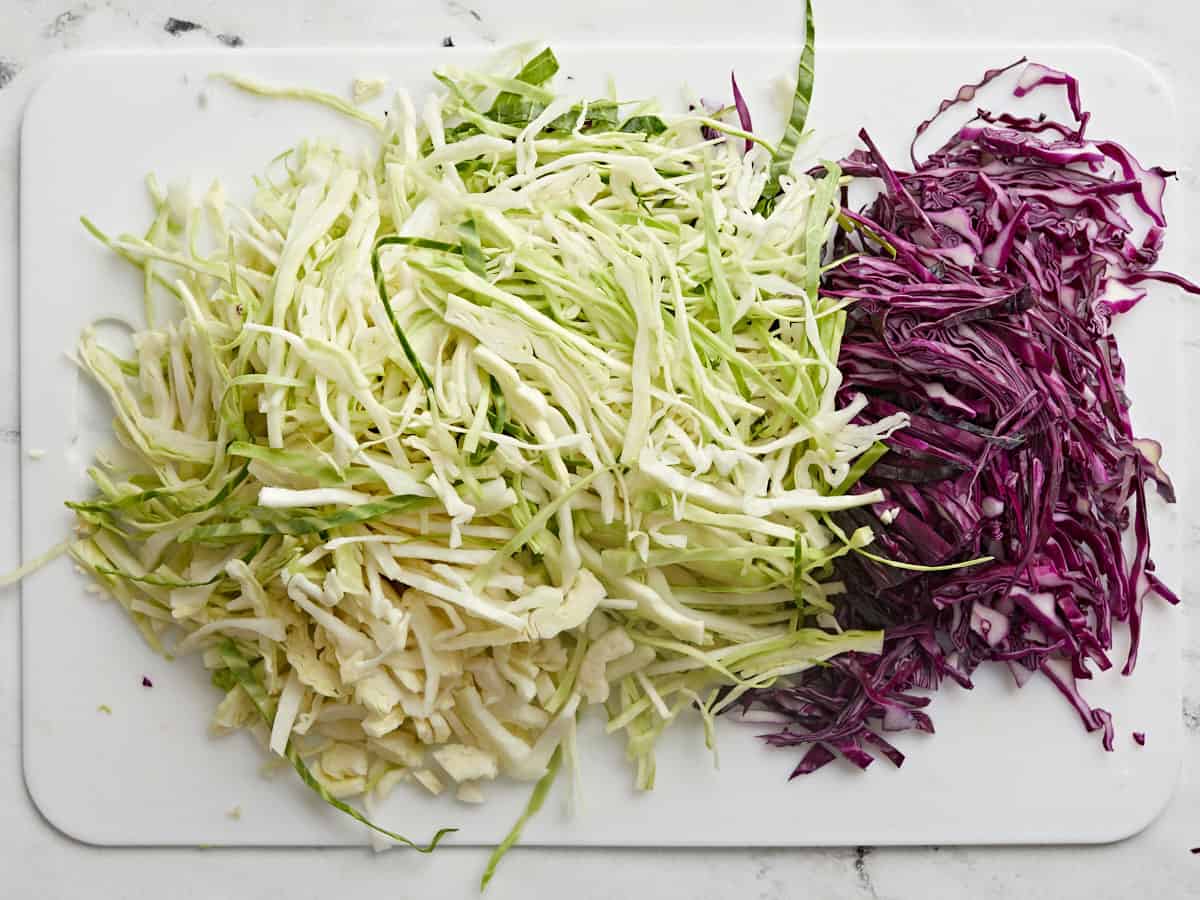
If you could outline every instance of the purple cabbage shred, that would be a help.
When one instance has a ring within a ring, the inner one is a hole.
[[[835,576],[847,586],[836,615],[844,628],[884,628],[882,654],[846,654],[772,687],[748,692],[734,705],[744,717],[762,710],[779,729],[762,737],[769,745],[803,750],[791,777],[813,772],[840,756],[863,770],[879,755],[900,766],[905,758],[884,736],[909,729],[932,733],[931,695],[946,679],[970,689],[973,672],[984,663],[1004,664],[1018,687],[1039,676],[1049,679],[1106,749],[1113,749],[1113,717],[1085,700],[1079,683],[1115,665],[1132,674],[1140,648],[1142,607],[1149,594],[1177,604],[1178,598],[1157,578],[1150,554],[1147,483],[1168,503],[1175,497],[1157,442],[1139,438],[1131,426],[1122,359],[1109,328],[1113,316],[1135,308],[1155,280],[1198,294],[1200,287],[1179,276],[1154,270],[1166,223],[1161,202],[1169,171],[1144,167],[1113,141],[1090,139],[1075,77],[1030,63],[1017,75],[1017,97],[1046,87],[1064,90],[1074,123],[982,111],[911,173],[893,169],[864,130],[861,148],[841,162],[845,173],[882,182],[882,190],[863,211],[842,210],[851,227],[839,235],[833,257],[859,254],[827,274],[822,293],[851,301],[839,365],[844,375],[843,400],[865,394],[864,420],[906,411],[912,423],[889,438],[887,451],[854,490],[882,490],[885,502],[837,514],[841,528],[871,527],[877,555],[927,566],[992,556],[988,563],[941,573],[912,573],[852,553],[838,560]],[[978,91],[1024,59],[963,87],[917,128],[916,138],[951,107],[973,100]],[[1112,658],[1115,626],[1128,628],[1130,648],[1123,662]],[[1131,205],[1150,222],[1141,235],[1125,210]],[[1131,528],[1134,548],[1127,554],[1122,535]]]
[[[753,133],[753,125],[749,108],[738,85],[735,75],[731,70],[731,86],[733,98],[741,129],[748,133]],[[747,137],[744,146],[745,151],[749,152],[753,146],[753,141]]]

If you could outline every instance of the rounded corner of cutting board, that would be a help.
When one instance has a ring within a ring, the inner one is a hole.
[[[1134,67],[1152,83],[1153,87],[1159,91],[1169,104],[1172,113],[1176,113],[1175,91],[1170,81],[1156,65],[1146,58],[1135,52],[1115,44],[1104,44],[1096,46],[1098,51],[1109,53]]]
[[[1139,808],[1131,813],[1127,819],[1111,823],[1112,827],[1108,829],[1099,829],[1094,839],[1089,842],[1098,845],[1116,844],[1136,837],[1155,823],[1166,811],[1175,795],[1181,778],[1183,765],[1183,750],[1180,746],[1175,754],[1169,771],[1153,785],[1154,790],[1141,795]]]
[[[48,107],[45,113],[56,114],[61,110],[57,107],[59,101],[54,92],[64,84],[69,84],[77,69],[91,65],[107,57],[112,58],[119,54],[102,51],[66,51],[51,56],[35,66],[32,75],[35,84],[26,101],[22,114],[22,136],[31,123],[37,123],[43,114],[43,107]]]
[[[27,796],[31,805],[45,825],[66,839],[85,846],[100,847],[118,846],[121,842],[114,836],[103,832],[105,817],[98,818],[80,814],[82,808],[54,788],[48,780],[54,776],[33,760],[35,743],[25,739],[22,757],[22,773]]]

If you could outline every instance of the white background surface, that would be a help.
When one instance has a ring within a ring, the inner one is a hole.
[[[196,3],[178,7],[149,2],[87,4],[69,10],[56,4],[0,1],[0,61],[16,72],[0,94],[0,250],[0,384],[0,504],[12,511],[0,537],[0,570],[14,562],[17,441],[15,310],[16,151],[18,117],[39,60],[65,47],[199,46],[213,39],[201,32],[172,39],[161,28],[168,15],[203,23],[214,33],[238,34],[250,45],[436,44],[448,33],[461,45],[526,38],[662,40],[664,28],[671,39],[756,40],[799,31],[799,5],[745,0],[736,6],[674,0],[580,5],[538,2],[478,3],[478,18],[461,4],[339,3],[336,14],[317,2],[266,5]],[[488,895],[534,897],[568,892],[577,897],[639,896],[686,897],[1117,897],[1138,893],[1179,898],[1200,891],[1200,859],[1186,852],[1200,843],[1200,780],[1187,765],[1174,804],[1146,832],[1119,845],[1095,848],[925,849],[862,851],[516,851]],[[14,897],[135,896],[156,885],[177,897],[304,897],[371,888],[399,897],[453,897],[470,895],[485,852],[458,849],[425,859],[404,853],[375,858],[360,850],[279,852],[101,850],[78,845],[50,829],[31,806],[21,778],[17,617],[15,603],[0,603],[0,893]],[[1200,114],[1200,61],[1194,58],[1196,15],[1191,2],[1007,2],[998,14],[990,3],[973,12],[962,2],[864,3],[818,6],[818,25],[828,40],[879,42],[1107,42],[1125,47],[1153,62],[1174,85],[1181,129]],[[1176,209],[1184,205],[1193,223],[1200,213],[1196,133],[1185,132],[1180,181],[1172,185]],[[1200,703],[1184,699],[1185,752],[1194,759],[1200,743]],[[1194,636],[1185,652],[1185,697],[1200,694],[1200,642]],[[1193,370],[1200,361],[1194,323],[1177,334]],[[1195,555],[1197,515],[1185,516],[1185,559]],[[1174,259],[1196,274],[1200,255],[1175,247]],[[66,123],[62,135],[86,153],[88,137]],[[1175,460],[1184,506],[1196,491]],[[987,808],[985,778],[978,797],[964,797],[964,805]],[[1194,417],[1196,404],[1180,399],[1180,416]],[[1186,596],[1196,596],[1196,578],[1188,576],[1182,585]],[[865,109],[887,97],[864,98]]]

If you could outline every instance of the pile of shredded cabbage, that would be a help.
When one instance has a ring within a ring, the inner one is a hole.
[[[537,781],[558,758],[574,763],[576,717],[594,705],[625,738],[640,789],[654,785],[654,740],[685,708],[698,708],[711,726],[717,687],[729,687],[720,704],[847,650],[878,651],[879,632],[839,632],[832,615],[832,559],[872,540],[869,529],[846,535],[828,514],[881,500],[879,493],[847,493],[903,416],[855,425],[862,403],[836,404],[843,304],[817,295],[824,247],[835,224],[839,171],[812,179],[766,144],[715,114],[664,115],[651,107],[561,96],[548,87],[558,63],[547,49],[521,65],[510,53],[486,71],[441,70],[443,89],[418,109],[403,90],[383,122],[334,96],[232,80],[243,88],[331,104],[378,131],[378,155],[367,160],[323,142],[304,142],[272,162],[248,209],[228,201],[220,184],[199,198],[149,182],[157,213],[145,236],[94,234],[145,272],[146,320],[125,357],[85,332],[77,359],[110,396],[120,445],[90,469],[99,496],[73,506],[86,532],[70,551],[128,611],[151,643],[173,655],[197,650],[225,695],[213,719],[218,732],[248,728],[340,809],[351,796],[379,800],[403,781],[477,803],[497,775]]]

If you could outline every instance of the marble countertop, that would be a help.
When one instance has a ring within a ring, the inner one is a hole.
[[[547,0],[430,0],[384,3],[367,0],[264,0],[252,3],[206,0],[0,0],[0,384],[0,507],[10,511],[0,541],[0,572],[15,566],[20,431],[17,397],[17,167],[20,114],[45,60],[68,49],[252,46],[439,45],[447,35],[458,44],[494,44],[538,37],[559,41],[760,40],[799,33],[803,3],[744,0],[735,5],[707,0],[600,0],[586,4]],[[1178,791],[1164,814],[1142,833],[1119,844],[1095,847],[958,847],[783,850],[542,849],[512,853],[488,896],[531,898],[569,892],[575,900],[621,896],[709,898],[1025,898],[1200,897],[1200,890],[1200,822],[1200,627],[1184,643],[1185,764]],[[82,845],[57,832],[40,817],[26,793],[21,771],[18,609],[13,591],[0,594],[0,896],[15,897],[138,897],[151,885],[162,885],[176,898],[329,896],[372,888],[394,898],[471,896],[487,852],[456,847],[427,858],[408,853],[373,857],[365,850],[292,850],[106,849]],[[1005,0],[987,5],[956,0],[864,0],[842,4],[817,1],[821,37],[828,42],[882,44],[1108,44],[1135,52],[1156,67],[1174,88],[1184,151],[1171,192],[1176,223],[1186,216],[1194,236],[1200,229],[1200,55],[1195,54],[1200,7],[1191,0]],[[1184,510],[1185,559],[1200,551],[1200,516],[1194,476],[1176,464]],[[1200,367],[1200,313],[1189,309],[1181,339],[1190,371]],[[1199,623],[1200,574],[1186,574],[1181,618]],[[1194,277],[1200,270],[1200,254],[1176,247],[1174,258]],[[1193,418],[1200,400],[1181,400],[1181,414]],[[86,146],[87,137],[64,127],[64,138]]]

